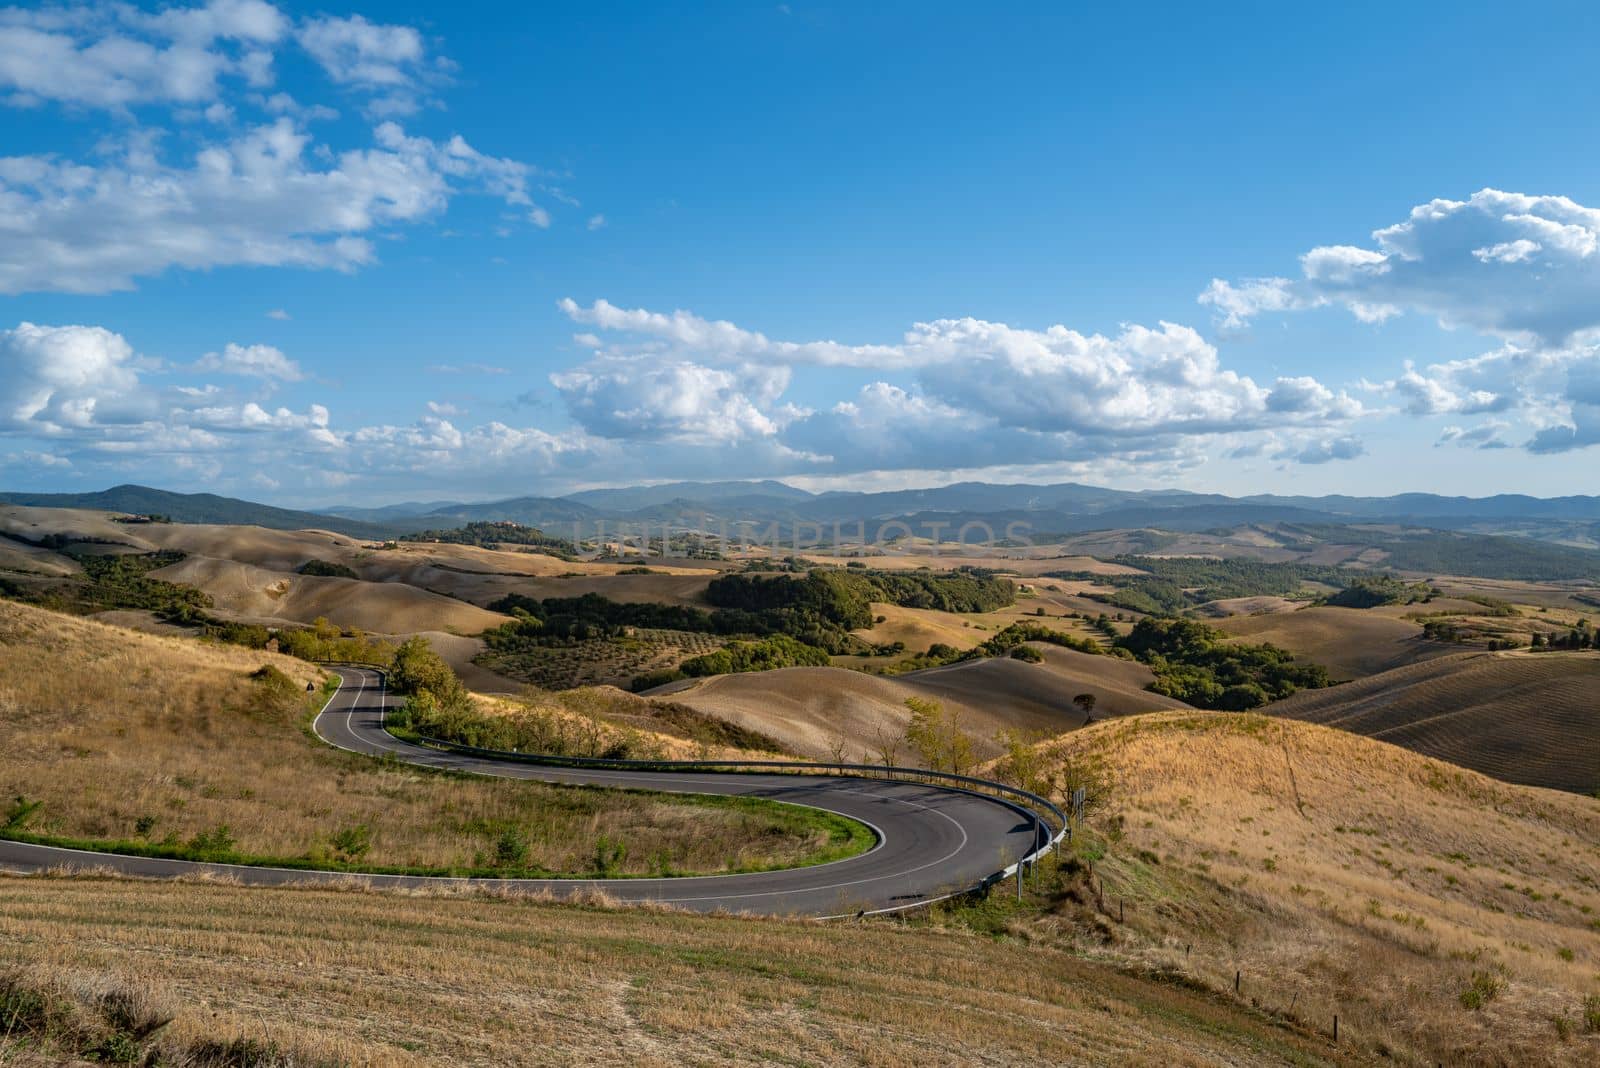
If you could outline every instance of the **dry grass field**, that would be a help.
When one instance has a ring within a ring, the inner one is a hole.
[[[972,1065],[1055,1064],[1123,1066],[1331,1065],[1348,1059],[1324,1039],[1276,1024],[1249,1007],[1025,941],[887,924],[826,925],[554,905],[528,900],[411,897],[355,892],[249,889],[220,885],[0,878],[0,957],[43,986],[133,990],[174,1017],[156,1039],[174,1055],[244,1038],[269,1054],[252,1064],[461,1065]],[[28,1063],[0,1047],[3,1063]]]
[[[193,556],[152,573],[155,578],[196,587],[209,594],[218,612],[241,620],[309,623],[324,616],[340,626],[385,633],[411,633],[433,630],[475,635],[510,618],[443,595],[400,583],[375,583],[345,578],[306,576],[211,557]]]
[[[36,542],[52,534],[60,534],[75,540],[98,541],[117,545],[126,550],[145,552],[154,551],[156,546],[141,536],[152,527],[145,525],[130,525],[113,522],[110,513],[89,510],[38,508],[0,504],[0,535],[9,535]]]
[[[1600,654],[1556,652],[1501,652],[1493,653],[1460,653],[1397,669],[1325,690],[1303,692],[1268,708],[1273,714],[1324,724],[1391,743],[1513,782],[1591,794],[1600,789]]]
[[[1050,770],[1087,783],[1099,804],[1087,849],[1104,905],[1081,887],[1019,933],[1232,991],[1237,971],[1242,996],[1327,1030],[1338,1013],[1347,1048],[1391,1063],[1472,1065],[1595,1064],[1600,1048],[1600,800],[1510,784],[1331,728],[1249,714],[1176,712],[1105,722],[1040,747]]]
[[[671,700],[774,738],[793,751],[814,759],[830,759],[841,744],[848,759],[880,760],[885,741],[898,742],[910,717],[904,701],[910,697],[932,698],[959,712],[963,729],[974,738],[974,749],[985,760],[1001,752],[995,736],[1004,729],[1048,736],[1083,726],[1084,714],[1071,703],[1074,695],[1087,692],[1096,695],[1096,718],[1185,706],[1180,702],[1143,690],[1154,678],[1145,665],[1036,643],[1045,660],[1035,665],[1008,658],[984,659],[893,677],[881,677],[835,667],[808,667],[714,677],[683,687],[668,687]],[[902,746],[899,758],[909,759]]]
[[[1379,610],[1316,606],[1289,612],[1273,612],[1262,615],[1237,615],[1206,622],[1229,635],[1251,643],[1269,643],[1325,666],[1336,680],[1359,678],[1455,651],[1451,646],[1424,639],[1421,624]]]
[[[75,575],[81,571],[81,566],[67,556],[9,539],[0,539],[0,573],[9,572],[56,577]]]
[[[619,875],[660,870],[711,872],[804,861],[828,846],[828,830],[786,808],[688,800],[638,792],[561,788],[506,780],[444,777],[331,750],[306,735],[304,717],[323,695],[304,691],[321,672],[292,658],[139,633],[0,600],[0,719],[7,727],[0,768],[9,813],[15,796],[43,804],[16,829],[36,835],[174,849],[206,849],[223,826],[234,851],[244,856],[433,870],[514,866],[554,872],[590,872],[601,836],[626,847]],[[604,713],[616,706],[637,714],[639,700],[578,692],[561,705],[564,714],[600,732],[630,729],[604,723]],[[283,674],[282,686],[250,678],[265,665]],[[521,861],[500,849],[507,837],[527,850]],[[663,735],[679,751],[691,744]]]

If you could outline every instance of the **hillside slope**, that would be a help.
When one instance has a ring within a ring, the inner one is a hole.
[[[1287,612],[1276,611],[1258,615],[1236,615],[1206,622],[1234,638],[1253,643],[1270,643],[1326,667],[1337,681],[1359,678],[1450,652],[1452,647],[1423,639],[1421,624],[1382,612],[1329,606],[1315,606]]]
[[[392,527],[334,516],[281,508],[207,493],[185,494],[128,484],[101,491],[82,493],[0,493],[0,501],[11,504],[47,508],[87,509],[112,512],[163,515],[179,523],[247,524],[279,529],[325,528],[360,537],[377,538],[392,532]]]
[[[1582,793],[1600,790],[1600,655],[1589,653],[1500,653],[1457,654],[1399,668],[1322,691],[1304,691],[1265,710],[1279,716],[1318,723],[1376,738],[1508,781]]]
[[[198,587],[211,596],[218,610],[245,620],[309,622],[323,616],[342,626],[383,633],[434,631],[475,634],[506,621],[506,617],[457,600],[400,583],[374,583],[344,578],[305,576],[210,557],[194,556],[152,573],[157,578]]]
[[[1592,1064],[1600,1062],[1600,1031],[1584,1032],[1584,1013],[1600,1007],[1593,995],[1600,962],[1600,801],[1507,783],[1339,730],[1254,713],[1157,713],[1102,723],[1039,747],[1044,774],[1061,786],[1085,784],[1091,795],[1091,817],[1079,851],[1093,860],[1100,893],[1065,900],[1029,933],[1048,942],[1067,920],[1099,926],[1103,934],[1087,944],[1131,965],[1188,976],[1231,996],[1238,977],[1240,996],[1327,1028],[1341,1016],[1341,1047],[1401,1064]]]
[[[1000,753],[993,737],[1006,728],[1051,735],[1083,726],[1084,716],[1071,702],[1075,695],[1088,692],[1096,695],[1096,718],[1184,706],[1181,702],[1142,690],[1154,677],[1138,663],[1037,644],[1045,662],[1030,664],[1007,658],[977,660],[889,678],[839,668],[811,667],[713,677],[687,685],[673,684],[655,691],[702,712],[769,735],[797,753],[826,760],[842,742],[848,759],[880,760],[883,743],[901,739],[910,714],[904,703],[910,696],[936,700],[959,712],[963,728],[974,738],[976,752],[985,759]]]

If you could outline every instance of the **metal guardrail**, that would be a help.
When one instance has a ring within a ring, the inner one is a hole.
[[[986,889],[1015,875],[1020,895],[1023,871],[1071,836],[1071,823],[1064,811],[1045,797],[1005,783],[974,776],[893,765],[856,763],[767,760],[644,760],[540,754],[482,748],[448,740],[417,735],[407,739],[430,748],[491,759],[573,769],[741,773],[770,772],[802,774],[847,774],[935,785],[984,796],[999,795],[995,798],[1028,816],[1035,825],[1034,849],[1016,862],[986,877],[968,890]],[[386,670],[376,665],[326,661],[322,663],[363,668],[386,676]]]

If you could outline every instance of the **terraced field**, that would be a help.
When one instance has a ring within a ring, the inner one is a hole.
[[[1501,653],[1456,654],[1392,670],[1325,690],[1304,692],[1265,709],[1280,716],[1328,725],[1382,740],[1511,782],[1585,793],[1600,790],[1600,656],[1593,653]]]

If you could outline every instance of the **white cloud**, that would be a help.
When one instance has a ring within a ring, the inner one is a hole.
[[[0,426],[51,435],[69,428],[86,428],[105,421],[124,422],[136,419],[148,409],[148,399],[141,394],[134,350],[122,336],[96,326],[42,326],[24,322],[0,335]]]
[[[1235,326],[1265,311],[1288,310],[1330,303],[1343,305],[1366,322],[1409,311],[1430,315],[1447,327],[1468,327],[1531,347],[1561,347],[1600,327],[1600,212],[1562,196],[1537,196],[1484,189],[1464,201],[1438,199],[1414,208],[1405,221],[1373,231],[1374,248],[1331,246],[1314,248],[1301,257],[1302,277],[1292,283],[1282,279],[1255,280],[1235,286],[1215,280],[1199,300],[1216,308],[1224,325]]]
[[[1285,449],[1276,454],[1276,458],[1300,464],[1319,465],[1335,461],[1350,460],[1364,455],[1366,451],[1361,439],[1347,435],[1335,438],[1314,440],[1298,446]]]
[[[594,214],[587,220],[586,227],[589,231],[595,231],[603,228],[608,224],[604,214]]]
[[[947,468],[1143,457],[1154,463],[1179,463],[1206,437],[1281,428],[1313,429],[1341,425],[1366,414],[1359,401],[1306,375],[1263,385],[1222,366],[1216,349],[1190,329],[1166,322],[1154,329],[1129,324],[1114,336],[1084,335],[1060,325],[1036,331],[966,317],[916,324],[895,344],[849,345],[833,341],[789,342],[681,310],[669,314],[617,307],[602,299],[586,307],[566,299],[560,306],[575,321],[598,328],[575,337],[594,357],[578,367],[551,377],[572,415],[593,436],[617,441],[766,442],[790,469],[865,470],[887,467]],[[860,366],[884,373],[903,372],[911,381],[876,381],[852,398],[812,412],[782,402],[792,376],[812,367]]]
[[[429,412],[435,415],[446,417],[456,417],[466,414],[464,410],[453,404],[446,402],[428,401],[426,405]]]
[[[723,370],[689,362],[637,360],[603,360],[549,377],[563,397],[571,414],[591,433],[611,439],[653,439],[697,444],[728,443],[776,435],[786,415],[770,411],[789,384],[788,367],[748,365]]]
[[[0,293],[39,291],[100,292],[131,287],[135,278],[176,268],[199,269],[227,266],[292,266],[349,270],[374,260],[373,245],[366,235],[380,226],[421,221],[441,212],[456,192],[482,190],[516,203],[525,200],[522,164],[481,155],[458,137],[444,143],[406,136],[396,124],[382,123],[375,131],[376,147],[339,153],[323,166],[313,162],[309,138],[286,117],[199,151],[187,167],[163,164],[137,138],[130,141],[120,159],[96,168],[44,156],[0,157]]]
[[[214,371],[227,374],[297,382],[304,377],[299,365],[273,346],[261,344],[246,346],[229,343],[221,353],[206,353],[196,364],[197,369]]]
[[[1511,447],[1501,437],[1510,425],[1502,421],[1492,420],[1470,428],[1455,425],[1447,426],[1441,432],[1435,443],[1436,448],[1450,443],[1462,448],[1472,448],[1481,450],[1502,449]]]
[[[369,107],[374,113],[391,115],[408,114],[420,107],[420,96],[443,79],[443,66],[428,61],[422,36],[413,26],[374,24],[358,14],[348,17],[322,17],[306,20],[297,31],[298,41],[334,82],[379,94]]]
[[[214,100],[222,77],[235,75],[250,84],[261,84],[269,69],[270,53],[259,48],[277,43],[288,22],[273,6],[253,0],[216,0],[202,7],[170,9],[151,15],[125,5],[108,4],[59,9],[0,9],[0,90],[10,90],[10,103],[26,105],[49,99],[76,106],[120,110],[147,103],[198,104]]]
[[[266,317],[272,319],[282,321],[286,321],[291,319],[291,315],[285,310],[280,308],[270,310],[266,313]]]
[[[1220,314],[1219,322],[1226,328],[1241,328],[1252,318],[1264,312],[1294,310],[1308,306],[1307,299],[1296,295],[1293,282],[1284,277],[1245,279],[1237,285],[1214,278],[1198,299],[1201,304],[1214,307]]]
[[[1001,425],[1030,431],[1147,436],[1178,432],[1203,433],[1276,425],[1327,424],[1362,415],[1361,403],[1308,377],[1283,379],[1268,388],[1221,366],[1216,349],[1187,327],[1163,322],[1157,330],[1130,324],[1114,337],[1081,334],[1058,324],[1040,332],[971,318],[916,323],[899,344],[847,345],[832,341],[780,342],[725,321],[709,321],[682,310],[669,314],[621,309],[601,299],[585,309],[569,299],[560,306],[573,320],[632,337],[599,349],[597,359],[617,367],[680,364],[736,366],[852,366],[915,371],[923,393],[930,399],[992,419]],[[579,343],[601,340],[581,333]]]
[[[907,356],[899,347],[883,345],[849,346],[830,341],[800,343],[773,341],[759,333],[745,330],[727,321],[709,321],[684,310],[668,313],[622,309],[601,298],[586,308],[567,297],[559,302],[560,309],[576,322],[592,325],[606,331],[638,335],[672,347],[701,362],[775,362],[820,366],[889,367],[906,366]],[[630,353],[639,351],[638,346],[630,345],[621,350]]]

